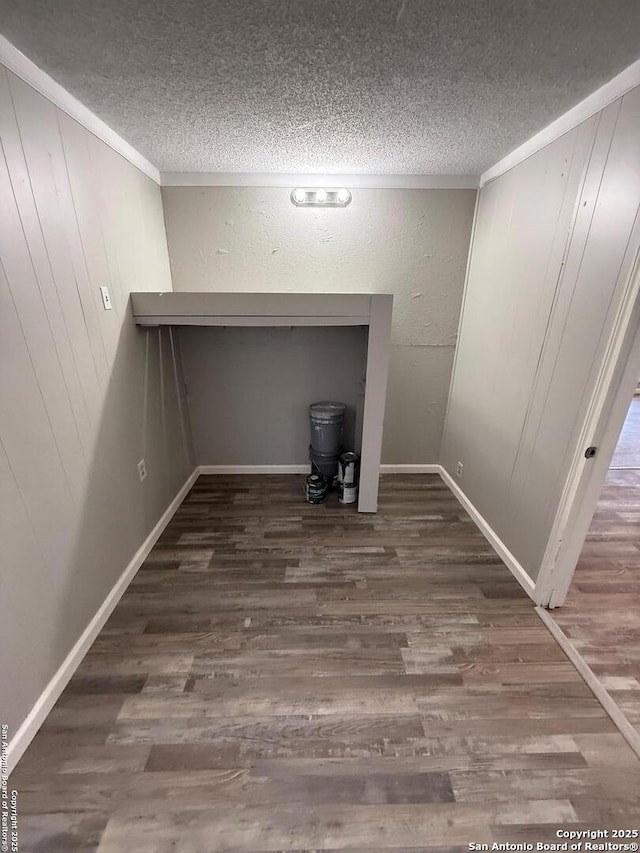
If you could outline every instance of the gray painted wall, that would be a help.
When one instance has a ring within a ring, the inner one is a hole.
[[[633,229],[640,205],[640,89],[635,90],[482,189],[481,193],[441,460],[453,477],[458,460],[463,463],[462,489],[533,579],[537,577],[567,475],[624,287],[640,242]]]
[[[209,187],[196,188],[166,187],[163,194],[174,290],[349,292],[390,292],[394,294],[394,320],[383,452],[385,463],[432,463],[437,461],[445,414],[476,192],[471,190],[354,190],[352,204],[346,209],[298,209],[290,202],[289,189]],[[204,429],[198,422],[202,413],[192,412],[196,434]],[[290,457],[282,462],[298,462],[296,446],[292,445]],[[212,338],[210,362],[216,357]]]
[[[309,429],[308,405],[319,400],[335,399],[348,405],[345,420],[345,448],[361,447],[355,431],[361,432],[363,381],[366,374],[367,327],[229,328],[182,327],[180,335],[197,464],[308,464]]]
[[[0,718],[13,735],[193,467],[178,406],[173,351],[167,331],[140,330],[133,324],[128,303],[130,290],[171,290],[171,285],[159,187],[31,88],[0,66],[0,134],[4,156],[0,157],[0,579],[2,610],[0,625]],[[114,310],[103,311],[98,289],[103,284],[109,286]],[[140,484],[135,463],[144,456],[149,478]]]

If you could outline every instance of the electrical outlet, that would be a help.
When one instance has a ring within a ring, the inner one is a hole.
[[[459,461],[457,462],[456,471],[456,476],[461,479],[463,472],[463,463]]]
[[[100,292],[103,304],[104,310],[112,310],[113,306],[112,305],[108,288],[105,286],[100,286]]]
[[[140,482],[144,481],[147,477],[147,473],[146,464],[144,458],[138,462],[137,466]]]

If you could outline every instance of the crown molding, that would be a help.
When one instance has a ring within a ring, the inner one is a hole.
[[[345,186],[351,189],[373,188],[404,189],[478,189],[478,177],[471,175],[375,175],[353,174],[300,174],[221,172],[161,172],[161,186],[174,187],[264,187],[291,188],[299,185],[311,188],[323,186]]]
[[[35,89],[42,95],[136,167],[158,184],[160,184],[160,174],[159,170],[104,122],[20,51],[4,37],[0,34],[0,62],[10,71]]]
[[[480,175],[479,187],[483,186],[526,159],[601,110],[640,84],[640,58],[609,81],[552,122]]]

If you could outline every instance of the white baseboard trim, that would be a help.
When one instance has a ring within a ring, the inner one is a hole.
[[[197,469],[198,474],[212,475],[231,474],[240,474],[244,475],[259,474],[309,474],[311,469],[310,463],[297,465],[293,464],[273,465],[199,465]]]
[[[202,465],[198,466],[198,473],[211,475],[222,474],[306,474],[310,472],[310,463],[299,465]],[[440,474],[441,466],[437,464],[381,464],[379,473],[413,473],[418,474],[431,473]]]
[[[380,464],[380,473],[413,474],[440,474],[442,467],[438,464],[427,464],[420,463],[416,464]]]
[[[198,477],[197,467],[190,475],[133,557],[90,622],[40,696],[32,709],[9,743],[7,751],[7,764],[9,775],[15,767],[48,715],[126,590],[135,575]]]
[[[640,735],[629,721],[571,641],[549,612],[541,606],[537,606],[535,610],[538,615],[604,709],[634,752],[640,759]]]
[[[527,594],[537,603],[535,596],[535,584],[525,570],[486,520],[479,512],[460,487],[443,467],[439,465],[441,478],[451,490],[488,541],[512,573]]]

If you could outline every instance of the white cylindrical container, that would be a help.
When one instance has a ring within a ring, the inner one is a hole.
[[[341,454],[339,459],[338,470],[338,494],[339,502],[344,503],[354,503],[357,499],[360,457],[355,452],[348,452]]]
[[[338,498],[340,503],[346,504],[355,503],[357,499],[357,493],[358,489],[356,485],[347,485],[340,482],[338,492]]]

